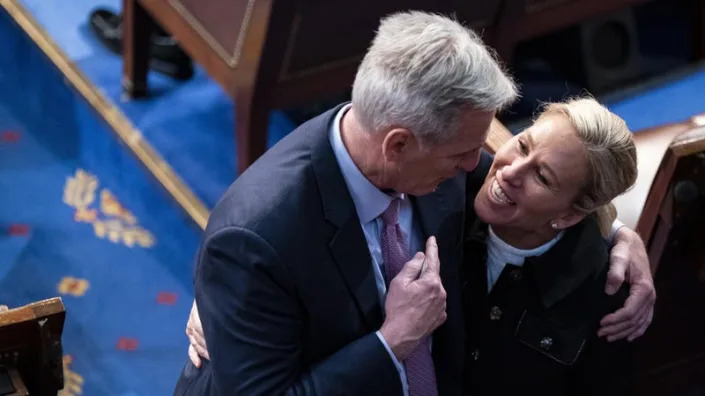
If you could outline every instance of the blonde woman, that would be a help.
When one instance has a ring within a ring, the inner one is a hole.
[[[556,395],[591,394],[600,395],[629,393],[630,350],[628,341],[609,342],[597,336],[600,319],[621,306],[628,295],[625,287],[613,296],[605,295],[604,287],[609,265],[609,253],[605,238],[615,217],[611,200],[628,189],[636,180],[636,150],[625,122],[592,99],[577,99],[562,103],[549,104],[531,127],[514,137],[498,150],[484,181],[469,180],[468,195],[478,191],[467,219],[465,257],[483,259],[469,261],[465,268],[466,350],[465,394],[476,396],[525,394]]]

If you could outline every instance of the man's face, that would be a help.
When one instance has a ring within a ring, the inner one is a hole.
[[[395,184],[395,190],[412,195],[423,195],[434,191],[440,183],[455,176],[460,170],[471,171],[477,166],[479,160],[481,148],[489,132],[489,127],[496,112],[468,110],[463,116],[460,123],[461,129],[452,140],[438,145],[422,144],[416,141],[408,146],[402,160],[397,163],[397,178]]]

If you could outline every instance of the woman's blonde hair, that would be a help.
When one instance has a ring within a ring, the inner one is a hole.
[[[587,179],[576,199],[574,209],[582,213],[595,215],[603,235],[607,235],[616,216],[616,208],[610,203],[613,199],[630,188],[637,179],[637,158],[636,149],[630,132],[625,121],[592,98],[577,98],[562,102],[545,104],[538,119],[552,115],[564,115],[570,120],[584,146],[588,166]]]

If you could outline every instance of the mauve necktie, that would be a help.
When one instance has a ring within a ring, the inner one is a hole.
[[[385,281],[388,287],[391,280],[398,274],[405,263],[410,259],[408,249],[405,245],[401,228],[398,223],[398,215],[400,199],[396,198],[391,202],[389,206],[381,216],[383,223],[381,235],[381,244],[382,258],[384,262]],[[434,366],[427,337],[422,340],[403,363],[405,367],[407,377],[409,396],[437,396],[437,389]]]

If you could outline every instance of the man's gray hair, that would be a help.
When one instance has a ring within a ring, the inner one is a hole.
[[[375,133],[391,127],[406,127],[423,140],[434,143],[449,141],[459,130],[459,119],[467,110],[498,111],[514,101],[518,95],[516,85],[497,62],[493,52],[486,47],[477,34],[453,20],[443,16],[415,11],[394,14],[383,19],[376,36],[358,70],[352,92],[352,101],[363,127]]]

